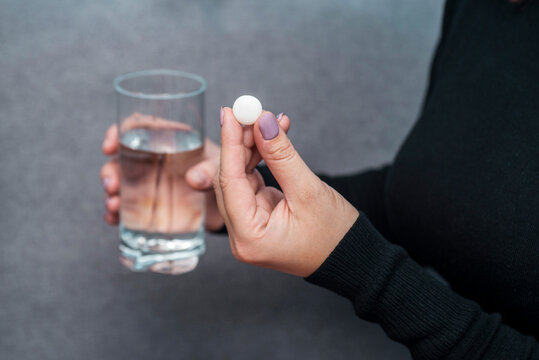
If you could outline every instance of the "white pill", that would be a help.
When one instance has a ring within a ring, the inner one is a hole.
[[[255,122],[262,112],[262,105],[260,101],[255,97],[250,95],[242,95],[236,99],[233,105],[233,111],[234,115],[238,122],[244,125],[250,125]]]

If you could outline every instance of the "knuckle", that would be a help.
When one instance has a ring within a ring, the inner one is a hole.
[[[248,246],[236,244],[235,250],[233,252],[235,258],[239,261],[243,263],[251,264],[256,263],[256,258],[254,253],[250,247]]]
[[[220,171],[219,170],[218,181],[219,185],[222,190],[225,191],[229,187],[231,183],[238,180],[238,179],[239,178],[226,175],[224,172]]]
[[[236,247],[233,251],[234,258],[239,261],[244,263],[248,263],[248,259],[245,255],[245,253],[244,251],[239,249]]]
[[[239,261],[243,263],[258,265],[264,263],[261,255],[263,253],[255,244],[255,239],[248,239],[243,236],[236,236],[232,239],[231,237],[231,243],[234,245],[231,248],[234,258]]]
[[[269,149],[267,153],[268,157],[272,160],[279,161],[290,161],[294,159],[297,155],[297,154],[291,142],[289,141],[285,141],[274,145]]]

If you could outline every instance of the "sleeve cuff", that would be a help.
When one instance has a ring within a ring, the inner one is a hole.
[[[364,213],[360,212],[360,215],[338,245],[320,267],[312,274],[305,279],[309,282],[324,287],[352,300],[356,297],[357,292],[367,287],[373,287],[378,289],[384,284],[378,284],[383,277],[376,269],[384,268],[379,261],[383,261],[383,255],[390,249],[386,249],[388,242],[380,240],[382,237],[366,217]]]

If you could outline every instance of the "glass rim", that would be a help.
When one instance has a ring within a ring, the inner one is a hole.
[[[175,70],[165,69],[150,69],[148,70],[143,70],[125,73],[115,78],[113,82],[115,91],[123,95],[139,99],[154,100],[171,100],[192,97],[201,94],[206,90],[207,86],[206,80],[201,76],[192,73]],[[187,78],[200,82],[200,87],[194,91],[186,92],[151,94],[140,92],[135,92],[127,90],[121,86],[121,81],[144,76],[150,76],[153,75],[169,75]]]

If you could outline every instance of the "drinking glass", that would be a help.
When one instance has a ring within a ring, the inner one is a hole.
[[[117,122],[119,133],[120,203],[119,245],[121,262],[133,271],[150,271],[171,274],[181,274],[192,270],[197,266],[200,255],[205,252],[204,229],[204,194],[190,189],[185,180],[185,174],[189,168],[203,159],[204,147],[204,95],[207,82],[198,75],[172,70],[155,69],[128,73],[115,78],[114,84],[117,100]]]

